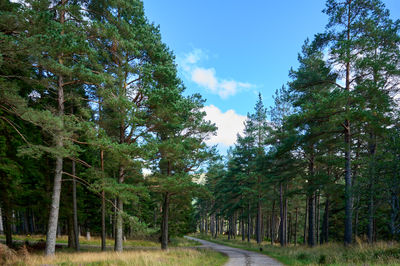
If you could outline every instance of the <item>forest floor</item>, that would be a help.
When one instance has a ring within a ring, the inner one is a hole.
[[[43,243],[40,236],[13,236],[19,249],[15,250],[10,249],[4,245],[0,244],[0,265],[136,265],[140,266],[145,265],[177,265],[182,266],[196,265],[200,266],[207,265],[223,265],[227,262],[228,257],[218,252],[208,249],[198,249],[199,243],[195,241],[182,238],[176,238],[171,240],[170,247],[167,251],[161,251],[159,243],[146,240],[128,240],[124,242],[124,252],[114,252],[112,251],[100,252],[100,239],[94,238],[87,240],[82,239],[81,244],[81,251],[77,252],[71,248],[66,248],[65,237],[57,238],[58,248],[54,257],[44,257],[42,249],[31,249],[38,243]],[[24,245],[25,241],[29,241],[29,245]],[[113,241],[109,240],[110,244]]]
[[[292,245],[282,248],[278,244],[272,245],[265,240],[260,246],[253,240],[249,243],[246,241],[242,241],[240,235],[234,239],[228,240],[226,235],[218,236],[217,240],[208,235],[204,235],[196,234],[195,237],[213,242],[219,244],[261,253],[271,257],[286,265],[374,265],[400,265],[400,244],[393,242],[378,242],[373,245],[369,245],[360,241],[352,246],[346,248],[342,243],[330,243],[310,248],[303,245]]]

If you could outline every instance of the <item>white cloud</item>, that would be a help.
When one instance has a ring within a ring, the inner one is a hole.
[[[209,89],[214,92],[217,91],[218,87],[218,82],[216,77],[215,76],[215,70],[213,69],[195,68],[191,73],[191,78],[194,82],[203,87],[205,87]]]
[[[217,77],[215,68],[204,68],[198,65],[199,61],[208,58],[206,53],[200,49],[194,49],[193,51],[185,55],[184,58],[178,59],[178,64],[183,70],[186,77],[201,87],[205,88],[212,93],[218,95],[222,98],[225,99],[230,96],[234,95],[240,91],[248,89],[254,87],[252,84],[243,82],[236,81],[232,79],[222,79]]]
[[[229,146],[233,145],[236,141],[237,134],[243,132],[244,126],[244,122],[247,116],[239,115],[233,109],[223,112],[217,107],[213,105],[204,106],[204,110],[207,114],[205,119],[215,123],[218,128],[217,134],[205,142],[210,145],[221,144],[225,146]]]
[[[190,73],[193,67],[193,65],[197,64],[201,59],[208,59],[208,58],[207,54],[200,49],[193,49],[192,51],[186,54],[185,54],[183,58],[179,57],[177,58],[177,62],[180,67],[186,72]]]

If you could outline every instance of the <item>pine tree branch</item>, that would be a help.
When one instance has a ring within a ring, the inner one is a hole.
[[[86,162],[78,158],[72,157],[66,157],[69,159],[76,162],[80,163],[80,164],[85,166],[89,168],[92,168],[92,166]]]
[[[13,121],[8,120],[6,117],[2,116],[0,116],[0,118],[7,122],[10,126],[11,125],[14,129],[21,137],[27,144],[30,144],[23,135],[16,127],[12,122]]]
[[[68,176],[72,177],[80,181],[80,183],[84,185],[88,188],[92,188],[92,185],[88,182],[82,178],[79,177],[75,175],[69,174],[71,173],[65,172],[63,170],[62,174],[64,174]],[[95,191],[91,190],[89,191],[93,191],[96,194],[100,196],[100,198],[103,198],[111,204],[116,210],[120,211],[120,209],[110,200],[104,196],[104,198],[102,194],[102,193]]]

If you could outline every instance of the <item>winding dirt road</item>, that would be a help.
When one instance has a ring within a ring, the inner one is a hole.
[[[186,236],[186,238],[200,242],[205,248],[210,248],[214,250],[225,254],[229,257],[229,261],[227,262],[226,266],[247,266],[270,265],[277,266],[282,264],[271,258],[265,255],[237,248],[230,247],[218,244],[200,239],[192,237]]]

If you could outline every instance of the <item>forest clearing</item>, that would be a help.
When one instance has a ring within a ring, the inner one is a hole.
[[[13,265],[377,265],[400,265],[400,19],[400,2],[396,0],[257,1],[253,3],[234,1],[82,0],[0,0],[0,264]]]

